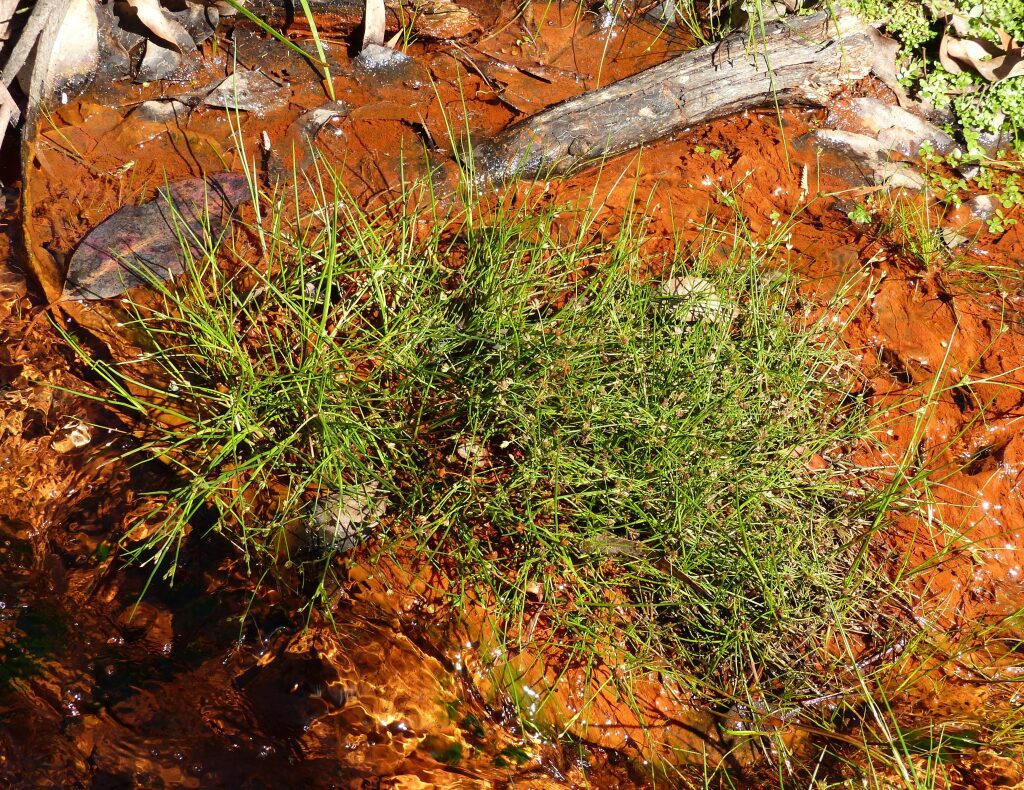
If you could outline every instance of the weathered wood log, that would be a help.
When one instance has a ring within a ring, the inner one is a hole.
[[[687,127],[752,108],[792,104],[823,105],[844,86],[873,72],[902,95],[894,80],[895,43],[881,36],[874,28],[850,14],[821,12],[808,17],[789,17],[766,25],[765,36],[752,38],[740,31],[721,42],[677,57],[634,76],[554,106],[507,128],[492,139],[474,147],[477,174],[492,184],[562,174],[668,136]]]

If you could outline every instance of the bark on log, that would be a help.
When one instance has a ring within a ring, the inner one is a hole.
[[[677,57],[624,80],[564,102],[509,127],[494,138],[476,146],[474,156],[478,177],[492,183],[559,175],[662,138],[693,125],[755,107],[791,104],[823,105],[846,84],[874,72],[893,87],[895,45],[869,25],[850,14],[822,12],[808,17],[790,17],[767,25],[765,37],[752,41],[745,32],[736,33],[722,42]]]

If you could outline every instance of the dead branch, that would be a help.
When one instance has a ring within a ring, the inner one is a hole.
[[[851,14],[822,12],[808,17],[788,17],[768,25],[764,37],[751,38],[746,32],[737,32],[722,42],[682,55],[632,77],[568,100],[511,126],[473,150],[478,176],[491,183],[564,174],[600,159],[619,154],[700,123],[753,108],[795,104],[824,105],[842,87],[873,72],[887,81],[892,71],[892,47],[875,29]]]

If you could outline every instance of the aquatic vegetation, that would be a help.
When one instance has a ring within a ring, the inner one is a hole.
[[[783,217],[820,210],[813,176],[766,156],[764,117],[736,120],[669,142],[635,171],[636,192],[627,201],[593,189],[614,226],[600,227],[563,184],[520,186],[504,209],[471,199],[456,210],[412,193],[369,215],[313,151],[304,176],[273,193],[240,183],[255,202],[230,224],[199,220],[178,200],[178,239],[161,238],[150,254],[160,260],[170,245],[177,283],[153,282],[130,300],[58,307],[71,317],[64,334],[87,365],[60,351],[96,401],[70,423],[40,417],[42,446],[79,460],[127,449],[131,480],[121,460],[109,459],[125,478],[109,497],[123,530],[107,525],[95,555],[105,569],[138,581],[121,598],[138,596],[149,568],[152,584],[143,603],[159,599],[169,613],[223,599],[218,586],[230,577],[236,605],[212,622],[224,651],[258,653],[260,682],[225,676],[219,689],[241,689],[274,727],[293,708],[313,707],[322,717],[297,719],[295,762],[312,766],[310,740],[318,728],[328,755],[354,731],[370,734],[337,761],[343,770],[385,741],[422,764],[454,764],[463,776],[496,753],[525,772],[568,756],[579,775],[599,787],[604,750],[636,775],[683,786],[671,747],[588,738],[588,703],[603,694],[618,722],[667,697],[704,723],[701,743],[728,749],[686,774],[698,786],[862,782],[871,786],[955,783],[957,764],[983,746],[1013,752],[1020,718],[999,719],[1014,706],[1013,688],[978,720],[954,707],[912,710],[919,684],[992,636],[969,634],[961,647],[944,643],[946,625],[929,622],[934,600],[913,598],[913,610],[900,599],[932,584],[934,566],[988,551],[942,504],[943,486],[972,491],[976,481],[931,477],[933,456],[992,471],[1002,470],[1002,447],[990,426],[1013,426],[1016,416],[986,412],[1000,373],[969,367],[944,319],[974,337],[989,327],[1002,359],[1016,359],[1015,324],[979,326],[981,309],[959,291],[934,294],[969,264],[953,253],[936,215],[881,190],[861,193],[850,217],[862,224],[854,234],[833,233]],[[445,679],[449,714],[463,734],[407,722],[395,690],[329,684],[332,663],[348,665],[352,646],[367,639],[345,619],[350,605],[422,640],[425,670]],[[380,162],[384,124],[348,118],[336,130],[371,139],[378,151],[350,147],[346,182]],[[336,649],[318,652],[297,632],[291,656],[263,625],[327,632],[336,616]],[[168,617],[157,650],[176,639],[175,657],[192,664],[189,615]],[[716,219],[697,228],[674,213],[717,200]],[[88,318],[116,314],[120,330],[93,337]],[[1000,173],[994,193],[1014,202],[1015,173]],[[251,125],[238,150],[272,143]],[[374,721],[358,712],[371,696],[388,709]],[[756,782],[738,764],[749,759],[774,775]],[[271,129],[294,123],[299,105],[273,115]],[[866,440],[867,403],[883,405]],[[158,188],[145,175],[136,184],[140,201]],[[470,93],[457,104],[476,110],[490,99]],[[74,549],[57,562],[85,563],[85,549]],[[664,179],[672,206],[645,179]],[[309,111],[313,128],[338,107]],[[716,193],[713,185],[740,178],[734,193]],[[66,432],[79,425],[87,437],[81,447]],[[910,439],[900,409],[915,410]],[[842,281],[863,307],[845,304]],[[125,763],[138,748],[115,744]],[[1011,622],[999,638],[1016,647]]]
[[[457,606],[487,606],[506,639],[529,637],[625,664],[638,674],[655,668],[709,698],[786,699],[845,665],[827,654],[827,642],[848,621],[863,621],[886,594],[862,550],[878,514],[846,453],[865,435],[857,385],[833,329],[799,312],[793,282],[764,271],[781,240],[756,243],[739,217],[734,228],[707,225],[701,243],[660,261],[644,254],[641,221],[634,217],[606,242],[585,214],[566,227],[555,210],[483,212],[477,205],[418,240],[414,215],[368,217],[350,209],[334,178],[314,208],[292,225],[275,199],[263,238],[267,261],[224,274],[224,260],[240,260],[226,240],[193,261],[180,281],[130,305],[129,331],[143,338],[140,358],[119,362],[103,359],[69,338],[109,387],[106,404],[145,422],[139,459],[161,458],[179,482],[151,495],[160,505],[126,536],[131,555],[172,576],[183,540],[198,529],[227,534],[257,569],[284,559],[302,569],[326,599],[345,552],[360,545],[365,556],[413,556],[448,579],[446,596]],[[723,241],[736,245],[732,259],[711,266],[709,252]]]

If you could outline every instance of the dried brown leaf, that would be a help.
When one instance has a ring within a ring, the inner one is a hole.
[[[211,237],[215,239],[235,206],[250,199],[248,182],[242,174],[225,172],[210,176],[207,180],[196,178],[173,182],[155,198],[140,206],[128,206],[113,214],[86,236],[72,255],[63,295],[64,299],[85,300],[117,297],[132,288],[179,275],[184,271],[185,256],[182,248],[185,244],[198,256]]]
[[[195,50],[195,42],[182,25],[176,20],[165,13],[158,0],[125,0],[125,4],[132,9],[139,22],[147,28],[153,34],[180,52]]]
[[[1015,47],[1012,38],[1003,31],[999,31],[1000,44],[977,37],[968,36],[958,37],[950,34],[948,28],[940,42],[939,59],[943,67],[951,73],[958,74],[968,67],[994,85],[1012,77],[1024,75],[1024,47]],[[956,16],[950,26],[958,32],[962,29],[955,24]]]

